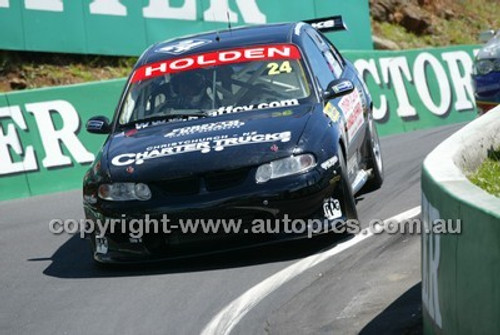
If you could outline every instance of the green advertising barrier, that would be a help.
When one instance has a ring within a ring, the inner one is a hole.
[[[422,291],[424,326],[424,334],[500,334],[500,291],[497,286],[500,272],[500,199],[489,194],[469,182],[465,176],[465,165],[472,163],[476,166],[486,157],[488,149],[500,147],[500,135],[498,131],[500,124],[500,108],[497,108],[468,125],[438,146],[425,160],[422,171],[422,215],[425,227],[431,230],[422,234]],[[444,231],[432,231],[443,221],[453,223],[454,234]]]
[[[99,149],[105,137],[86,133],[82,127],[91,116],[100,115],[112,117],[120,93],[125,83],[125,79],[111,81],[11,93],[0,95],[0,128],[4,130],[0,135],[0,200],[72,189],[80,187],[83,175]],[[439,49],[390,52],[350,52],[346,53],[364,77],[374,100],[374,114],[380,134],[385,135],[461,122],[475,118],[476,114],[470,80],[473,46]],[[15,116],[10,114],[12,110],[17,111]]]
[[[477,116],[471,79],[470,75],[473,65],[473,52],[476,46],[461,46],[457,47],[402,51],[386,51],[344,52],[345,56],[353,62],[366,83],[372,95],[374,107],[374,118],[378,122],[380,135],[386,135],[472,120]]]
[[[0,94],[0,164],[3,165],[5,161],[10,160],[14,162],[7,167],[4,167],[0,178],[0,200],[16,197],[26,197],[31,195],[30,189],[28,184],[26,170],[22,161],[22,156],[27,150],[30,155],[29,145],[32,141],[20,109],[13,108],[9,108],[5,94]],[[9,119],[9,123],[4,121]]]
[[[56,88],[35,90],[28,92],[18,92],[0,96],[0,130],[4,130],[0,135],[0,200],[15,198],[73,189],[81,187],[83,175],[105,139],[103,136],[95,136],[84,131],[84,124],[89,117],[97,114],[112,115],[125,81],[121,79],[107,82]]]
[[[372,49],[372,44],[368,0],[320,0],[306,1],[298,0],[276,1],[254,0],[0,0],[0,49],[96,54],[139,56],[148,45],[175,37],[206,31],[228,29],[228,22],[234,27],[242,25],[297,21],[342,14],[351,31],[336,33],[338,47],[348,49]]]

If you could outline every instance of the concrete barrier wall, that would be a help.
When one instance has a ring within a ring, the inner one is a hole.
[[[476,169],[487,156],[488,148],[500,148],[500,107],[499,107],[469,124],[438,146],[424,161],[422,173],[422,214],[425,228],[437,227],[444,220],[451,220],[456,223],[460,220],[461,234],[449,234],[432,231],[422,235],[422,291],[425,334],[500,334],[500,289],[499,285],[500,273],[500,199],[489,194],[469,182],[465,175]]]
[[[91,116],[98,115],[112,117],[121,91],[125,83],[125,79],[95,83],[0,94],[0,200],[22,197],[79,188],[84,174],[104,140],[104,136],[87,134],[82,127]],[[374,114],[381,136],[471,120],[477,116],[470,79],[474,46],[450,48],[389,52],[346,52],[366,81],[374,101]]]

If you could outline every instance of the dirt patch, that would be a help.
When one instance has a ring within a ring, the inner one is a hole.
[[[397,45],[399,49],[434,47],[465,44],[478,44],[478,34],[482,31],[490,29],[500,29],[498,18],[500,14],[500,2],[496,0],[462,0],[458,1],[446,0],[370,0],[370,4],[372,20],[372,28],[374,35],[386,42],[384,45]]]
[[[129,73],[137,58],[123,57],[113,57],[61,54],[26,52],[16,52],[0,51],[0,92],[37,88],[51,86],[56,86],[126,77]]]

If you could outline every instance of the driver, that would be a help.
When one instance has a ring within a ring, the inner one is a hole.
[[[207,81],[204,76],[197,71],[191,71],[187,72],[183,72],[173,75],[172,80],[172,87],[177,96],[178,108],[187,109],[210,109],[212,106],[212,101],[207,93],[208,85]]]

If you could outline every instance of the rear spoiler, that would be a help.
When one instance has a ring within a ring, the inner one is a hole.
[[[315,29],[324,33],[328,32],[343,31],[348,29],[343,20],[341,15],[337,15],[339,16],[334,16],[322,18],[313,19],[309,20],[302,21],[309,24]]]

